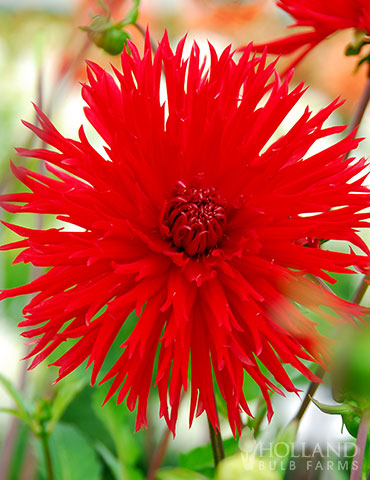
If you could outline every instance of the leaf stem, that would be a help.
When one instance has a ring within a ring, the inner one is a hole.
[[[210,437],[215,467],[216,467],[221,460],[225,458],[224,448],[221,433],[221,431],[216,431],[213,426],[208,417],[207,416]]]
[[[47,432],[43,431],[40,436],[40,438],[45,459],[45,462],[47,474],[47,479],[50,480],[54,480],[55,478],[53,470],[51,455],[49,445],[49,436]]]
[[[355,128],[359,126],[361,122],[365,112],[370,100],[370,74],[369,74],[366,85],[356,109],[348,127],[348,132],[352,132]]]
[[[146,31],[145,29],[140,23],[136,22],[132,24],[139,32],[140,32],[144,39],[146,38]],[[152,37],[149,37],[151,47],[153,54],[155,54],[157,50],[158,47],[157,46],[153,40]]]
[[[295,420],[299,425],[299,423],[304,415],[310,403],[311,399],[314,395],[320,383],[316,382],[311,382],[307,391],[300,407],[298,411],[291,421],[292,424]],[[325,373],[325,370],[320,366],[318,366],[317,371],[316,369],[315,375],[321,379],[322,379]]]
[[[352,132],[354,128],[359,127],[365,112],[370,100],[370,70],[369,72],[366,85],[357,107],[354,114],[348,127],[348,131]],[[369,284],[365,281],[369,278],[365,275],[362,279],[360,284],[354,295],[353,299],[353,303],[359,304],[366,292],[368,285]],[[349,152],[346,157],[347,158],[350,156],[351,152]]]
[[[370,424],[370,413],[369,409],[365,409],[362,416],[359,428],[357,437],[355,454],[353,458],[352,465],[350,480],[361,480],[364,456],[367,440]]]
[[[350,122],[347,130],[350,134],[355,128],[360,126],[362,120],[368,105],[370,101],[370,69],[369,71],[367,81],[363,92],[359,102],[352,118]],[[352,300],[354,303],[359,304],[365,294],[369,284],[365,281],[370,279],[367,275],[364,275],[359,286],[356,291]],[[352,154],[349,151],[345,158],[347,158]]]
[[[170,429],[166,428],[162,436],[160,443],[153,456],[150,462],[148,473],[146,480],[155,480],[155,475],[158,469],[161,465],[165,455],[170,438]]]

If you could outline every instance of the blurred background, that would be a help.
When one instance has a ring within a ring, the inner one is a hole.
[[[28,352],[17,328],[25,298],[0,303],[0,371],[18,390],[22,398],[42,415],[48,415],[48,409],[56,397],[63,399],[52,440],[55,446],[55,468],[57,479],[143,479],[159,442],[169,442],[163,464],[168,466],[156,476],[161,479],[184,478],[208,478],[212,463],[208,449],[193,450],[209,442],[206,420],[201,417],[190,432],[187,425],[187,397],[183,402],[184,415],[180,417],[175,441],[167,436],[164,422],[158,420],[158,406],[154,395],[150,405],[149,429],[133,435],[135,416],[128,413],[125,406],[114,408],[113,402],[101,409],[105,388],[97,389],[89,387],[88,373],[83,368],[54,388],[51,384],[56,376],[56,370],[41,365],[36,371],[26,373],[27,362],[19,360]],[[36,141],[21,124],[21,118],[33,122],[35,117],[31,102],[40,105],[63,134],[75,138],[80,124],[84,123],[93,141],[99,142],[87,125],[82,113],[83,103],[80,97],[80,83],[85,81],[85,58],[92,59],[108,69],[110,63],[119,66],[120,58],[108,55],[94,45],[79,27],[90,24],[89,14],[104,14],[96,0],[0,0],[0,192],[12,192],[19,188],[10,172],[9,161],[26,162],[15,158],[14,146],[35,146]],[[269,40],[286,34],[285,26],[291,21],[269,0],[141,0],[138,20],[144,28],[149,25],[152,38],[158,42],[166,28],[173,44],[186,33],[197,42],[207,56],[207,39],[220,51],[231,43],[234,47]],[[315,49],[297,69],[294,83],[303,81],[311,87],[290,119],[295,118],[307,103],[315,112],[337,97],[345,98],[346,102],[334,116],[332,123],[348,123],[367,79],[365,67],[355,74],[356,58],[345,57],[342,52],[351,39],[351,32],[345,31],[336,35]],[[16,422],[10,414],[0,412],[0,480],[30,480],[47,478],[39,443],[25,422]],[[341,417],[323,415],[316,407],[310,406],[302,422],[297,441],[314,449],[318,442],[323,446],[331,442],[354,443],[349,433],[341,433]],[[25,283],[38,273],[23,265],[10,266],[13,254],[4,253],[0,257],[0,288],[7,288]],[[349,478],[349,468],[324,469],[275,474],[280,476],[243,476],[246,469],[235,470],[233,478],[307,478],[334,479]],[[276,414],[266,436],[286,426],[299,408],[299,398],[274,399]],[[131,7],[131,0],[106,0],[114,20],[120,20]],[[349,299],[355,287],[355,279],[342,279],[336,287],[344,297]],[[0,385],[0,407],[13,408],[14,401],[8,391]],[[259,412],[258,390],[249,382],[249,398],[254,412]],[[319,388],[316,398],[327,403],[333,403],[329,389],[324,386]],[[132,27],[127,27],[131,37],[140,47],[143,42],[141,34]],[[368,113],[361,127],[360,136],[367,136],[370,126]],[[0,232],[1,245],[11,240],[11,234],[3,227]],[[358,155],[368,156],[370,139],[360,145]],[[183,476],[189,466],[197,469],[199,476]],[[237,453],[238,445],[232,439],[228,446],[231,453]],[[308,383],[297,376],[296,381],[304,391]],[[225,421],[223,425],[226,438],[231,436]],[[28,218],[29,225],[35,227],[35,218]],[[279,69],[283,70],[287,60],[282,59]],[[3,220],[8,218],[4,212],[0,212]],[[261,430],[268,424],[263,420]]]

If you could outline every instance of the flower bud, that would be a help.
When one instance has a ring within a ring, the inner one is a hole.
[[[111,21],[109,16],[96,15],[93,19],[88,27],[80,27],[80,29],[87,32],[89,36],[96,46],[103,49],[106,52],[112,55],[117,55],[121,53],[129,37],[128,33],[122,30],[122,23],[115,24]]]
[[[120,54],[123,50],[124,46],[129,38],[129,35],[125,32],[121,30],[115,28],[111,28],[103,32],[95,33],[91,36],[95,44],[111,55],[116,55]]]

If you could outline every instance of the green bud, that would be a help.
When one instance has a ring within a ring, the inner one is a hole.
[[[108,53],[112,55],[117,55],[121,53],[129,38],[129,35],[124,31],[113,28],[102,33],[97,35],[94,39],[94,43]]]
[[[109,16],[95,15],[88,27],[80,27],[81,30],[86,31],[95,45],[112,55],[117,55],[121,53],[129,38],[129,34],[122,30],[122,26],[120,22],[115,24],[111,21]]]
[[[36,413],[35,417],[36,417],[40,424],[48,422],[50,420],[52,413],[51,403],[48,399],[44,399],[44,398],[39,400],[36,404]]]
[[[46,427],[52,416],[52,405],[50,400],[43,398],[36,402],[35,409],[33,416],[33,426],[32,428],[35,434],[39,436],[43,434],[46,429]]]

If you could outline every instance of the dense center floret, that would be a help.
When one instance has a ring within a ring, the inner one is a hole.
[[[169,230],[169,235],[172,241],[175,246],[184,250],[189,256],[193,256],[209,252],[222,240],[225,226],[227,221],[225,212],[224,203],[225,203],[217,193],[214,188],[206,188],[188,187],[182,182],[178,182],[176,186],[174,197],[167,203],[163,219],[164,224]]]

